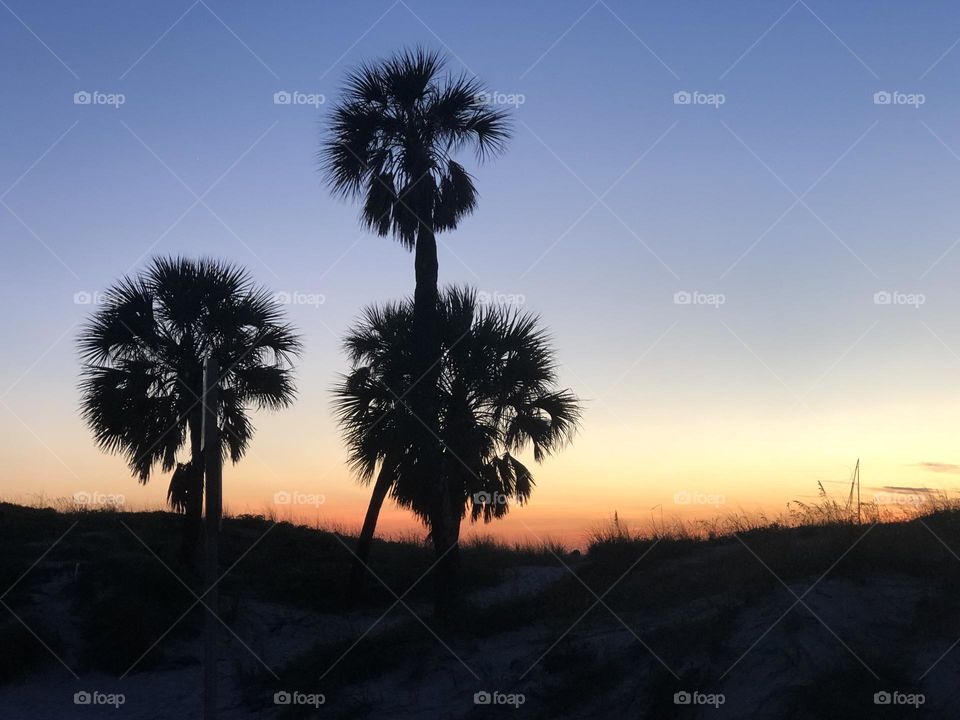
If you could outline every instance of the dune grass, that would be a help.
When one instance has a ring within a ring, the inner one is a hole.
[[[865,501],[861,504],[841,502],[829,496],[819,483],[818,500],[811,502],[795,500],[789,502],[784,512],[771,516],[764,513],[751,513],[736,511],[705,519],[691,520],[676,518],[638,528],[633,527],[615,512],[609,520],[594,527],[588,532],[588,543],[591,550],[607,545],[657,540],[714,540],[754,531],[839,525],[864,525],[901,522],[936,514],[960,511],[960,498],[951,498],[947,493],[940,491],[925,492],[921,495],[905,495],[907,502],[900,504],[884,504],[874,501]]]
[[[718,519],[634,528],[616,515],[592,532],[587,551],[580,556],[557,543],[518,544],[483,535],[465,541],[461,551],[465,621],[440,628],[430,616],[432,548],[423,541],[376,540],[372,555],[375,578],[360,605],[345,594],[355,536],[254,515],[228,516],[223,522],[221,567],[232,568],[221,584],[222,616],[231,623],[249,602],[273,603],[323,615],[360,618],[319,636],[311,649],[277,669],[283,684],[254,669],[245,685],[250,705],[269,701],[273,691],[292,688],[338,695],[345,718],[378,700],[354,689],[411,670],[411,657],[423,668],[443,666],[451,657],[410,610],[439,632],[459,654],[501,637],[533,633],[552,639],[583,614],[579,631],[561,639],[535,674],[547,709],[564,710],[582,690],[617,686],[616,667],[643,667],[650,683],[666,692],[677,683],[659,670],[642,647],[606,647],[611,611],[645,627],[643,637],[672,667],[692,656],[726,659],[733,609],[772,595],[788,597],[782,583],[802,587],[829,570],[830,580],[867,584],[877,577],[914,579],[928,593],[909,618],[918,638],[960,635],[955,591],[960,575],[960,505],[942,495],[908,507],[863,506],[860,515],[823,495],[817,503],[792,504],[788,511],[774,518],[734,513]],[[198,574],[175,565],[181,518],[169,512],[77,508],[64,501],[57,509],[0,503],[0,584],[16,586],[4,600],[55,650],[82,669],[121,674],[187,609],[203,585]],[[53,658],[12,617],[0,626],[0,643],[11,649],[0,664],[0,683],[52,666]],[[167,640],[141,659],[137,672],[184,662],[175,653],[199,633],[203,615],[194,607]],[[511,572],[548,572],[548,580],[525,594],[479,604],[470,599],[474,592],[497,588]],[[74,631],[66,636],[55,624],[43,622],[43,598],[53,593],[69,599]],[[369,635],[367,619],[386,613],[400,595],[403,599]],[[61,534],[63,538],[37,566],[31,566]],[[331,667],[340,656],[345,656],[320,682],[317,669]],[[882,668],[883,654],[865,659]],[[685,615],[679,625],[672,620],[680,607]],[[578,659],[567,667],[562,658]]]

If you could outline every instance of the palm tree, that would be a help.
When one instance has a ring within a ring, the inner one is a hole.
[[[381,236],[393,235],[406,249],[415,251],[415,287],[412,332],[417,339],[414,366],[419,382],[412,388],[410,402],[419,439],[416,445],[424,484],[435,484],[432,536],[438,553],[441,557],[451,542],[440,520],[449,513],[449,492],[439,482],[440,448],[437,443],[437,361],[440,356],[438,270],[436,233],[454,229],[462,218],[476,208],[477,191],[470,173],[454,158],[462,148],[473,148],[479,161],[502,152],[509,135],[506,113],[489,105],[482,83],[464,76],[442,76],[445,62],[440,54],[420,49],[402,52],[373,65],[364,65],[348,75],[342,99],[331,115],[329,132],[320,151],[321,162],[335,195],[362,200],[361,223]]]
[[[443,447],[442,474],[452,496],[450,515],[444,519],[456,544],[464,517],[489,522],[506,514],[511,503],[525,504],[534,486],[532,473],[516,454],[530,446],[537,463],[574,437],[580,413],[580,403],[571,391],[557,389],[556,362],[546,334],[535,316],[502,306],[478,304],[476,292],[451,288],[439,304],[442,358],[439,370],[439,432]],[[354,590],[358,589],[381,507],[388,494],[427,523],[432,522],[432,488],[424,485],[416,467],[417,455],[406,393],[415,381],[415,347],[410,330],[416,308],[408,301],[367,309],[344,343],[353,368],[334,389],[338,416],[349,450],[349,461],[361,483],[368,484],[377,477],[357,547],[358,562],[354,568]]]
[[[180,561],[191,563],[197,546],[202,509],[203,461],[201,442],[203,367],[205,358],[212,356],[219,362],[221,453],[237,463],[248,449],[254,430],[249,414],[250,407],[278,409],[291,405],[295,395],[291,363],[301,350],[300,338],[283,319],[282,309],[268,291],[255,285],[246,270],[225,262],[205,259],[157,258],[139,275],[124,278],[107,291],[104,302],[81,332],[79,347],[82,361],[81,411],[102,450],[125,455],[131,472],[144,484],[158,465],[165,473],[175,469],[167,494],[172,507],[186,514]],[[189,460],[178,464],[178,454],[189,440]]]

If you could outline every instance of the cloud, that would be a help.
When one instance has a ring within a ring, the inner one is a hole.
[[[922,462],[915,465],[931,472],[944,473],[960,473],[960,465],[948,463],[936,462]]]
[[[896,486],[883,486],[878,489],[891,494],[932,494],[938,492],[937,490],[924,487]]]

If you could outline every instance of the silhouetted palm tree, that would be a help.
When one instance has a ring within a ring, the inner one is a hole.
[[[515,455],[530,445],[537,463],[572,438],[578,423],[580,403],[570,390],[557,390],[556,362],[545,332],[535,316],[500,306],[479,304],[474,291],[455,289],[446,291],[440,304],[442,361],[439,366],[439,431],[443,447],[442,474],[452,492],[451,514],[446,520],[456,543],[463,517],[488,521],[506,514],[511,502],[525,503],[534,485],[531,472]],[[431,487],[425,487],[417,469],[416,437],[410,433],[413,421],[405,396],[415,379],[415,347],[410,330],[415,310],[410,301],[369,308],[344,341],[353,369],[335,389],[338,417],[349,448],[349,460],[362,484],[377,478],[358,544],[358,558],[366,563],[380,508],[389,492],[401,507],[412,509],[424,522],[432,522]],[[358,564],[354,573],[355,588],[363,573]]]
[[[201,442],[203,367],[206,356],[216,357],[220,368],[220,417],[222,452],[236,462],[244,455],[254,431],[248,412],[250,407],[278,409],[289,405],[295,397],[291,360],[300,353],[301,341],[291,326],[283,322],[282,308],[268,291],[255,285],[244,269],[212,259],[156,258],[140,275],[124,278],[106,292],[105,301],[84,328],[79,341],[82,362],[81,401],[82,414],[104,451],[124,453],[133,474],[145,484],[157,464],[165,472],[175,469],[168,492],[169,502],[186,515],[181,560],[191,563],[198,539],[202,509],[203,461]],[[189,461],[178,464],[178,452],[189,442]]]
[[[381,236],[391,234],[407,249],[414,250],[416,282],[412,331],[416,337],[415,371],[420,380],[412,390],[410,400],[420,438],[417,445],[421,460],[419,467],[425,482],[439,483],[440,449],[435,439],[437,427],[437,361],[439,357],[437,233],[457,227],[459,220],[476,208],[477,194],[471,175],[454,157],[462,148],[473,147],[479,160],[501,152],[509,135],[506,113],[490,106],[482,84],[465,76],[442,76],[445,60],[437,53],[420,49],[400,53],[375,65],[364,65],[347,76],[343,97],[331,115],[329,132],[319,156],[335,194],[363,200],[362,223]],[[444,553],[451,541],[440,522],[449,512],[448,489],[436,484],[433,536],[438,555]]]

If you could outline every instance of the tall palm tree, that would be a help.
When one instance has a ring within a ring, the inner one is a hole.
[[[268,291],[255,285],[246,270],[225,262],[207,259],[157,258],[139,275],[124,278],[107,291],[105,301],[82,330],[79,342],[81,358],[81,411],[101,448],[125,456],[132,473],[144,484],[158,465],[164,473],[175,469],[168,491],[169,503],[186,514],[180,560],[191,563],[198,543],[202,510],[203,456],[201,446],[203,371],[205,357],[212,356],[219,362],[221,453],[237,463],[247,450],[255,429],[248,414],[251,407],[278,409],[292,404],[295,394],[291,363],[301,350],[301,340],[292,327],[284,322],[282,309]],[[187,462],[178,463],[179,452],[189,441]]]
[[[439,556],[446,552],[451,541],[440,521],[449,513],[449,491],[438,482],[441,450],[437,443],[437,362],[440,352],[438,317],[438,267],[436,233],[452,229],[477,206],[477,191],[470,173],[454,158],[461,149],[473,148],[479,161],[502,152],[510,133],[505,112],[490,106],[482,84],[465,76],[443,75],[445,61],[439,53],[419,49],[400,53],[378,63],[364,65],[348,75],[340,103],[334,109],[319,157],[335,195],[362,200],[361,222],[380,236],[393,235],[404,247],[415,252],[415,287],[412,332],[416,337],[415,372],[420,381],[412,388],[410,401],[419,438],[417,445],[424,484],[434,483],[437,506],[433,514],[432,536]]]
[[[537,463],[572,439],[580,414],[580,403],[571,391],[557,389],[556,359],[537,317],[498,305],[479,305],[474,291],[448,289],[440,303],[442,361],[439,368],[439,432],[443,445],[442,475],[452,494],[450,514],[445,520],[456,543],[464,517],[488,522],[507,513],[511,503],[526,503],[533,487],[533,475],[517,457],[517,453],[531,446]],[[415,347],[410,330],[415,309],[410,301],[369,308],[344,341],[353,368],[334,389],[338,416],[349,450],[349,460],[360,482],[367,484],[377,477],[360,537],[353,579],[355,591],[368,556],[379,513],[387,495],[428,523],[432,521],[431,487],[424,485],[416,467],[418,460],[406,394],[415,380]]]

